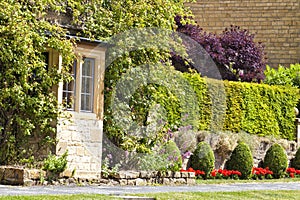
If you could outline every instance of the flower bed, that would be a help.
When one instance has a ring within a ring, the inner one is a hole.
[[[218,169],[214,169],[210,174],[207,179],[230,179],[237,180],[241,178],[242,173],[236,170]],[[251,179],[255,180],[272,179],[274,178],[273,173],[268,167],[264,168],[253,167],[251,177]],[[294,168],[287,168],[285,173],[283,177],[281,178],[300,178],[300,170],[298,170]],[[192,168],[188,168],[187,170],[181,169],[180,172],[191,172],[195,173],[195,177],[198,179],[205,179],[202,177],[206,177],[204,171],[199,170],[195,170]]]

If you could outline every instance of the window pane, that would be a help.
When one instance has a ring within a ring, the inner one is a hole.
[[[83,111],[87,111],[91,112],[93,108],[93,99],[94,93],[93,95],[94,83],[94,70],[95,60],[91,58],[85,58],[82,67],[81,89],[81,110]]]
[[[69,72],[72,77],[72,80],[68,82],[64,82],[63,89],[63,106],[68,110],[74,110],[74,104],[76,84],[76,67],[77,63],[75,59],[73,66],[71,67]]]

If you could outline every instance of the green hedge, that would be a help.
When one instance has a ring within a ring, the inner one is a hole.
[[[190,83],[193,87],[198,97],[198,104],[201,108],[199,124],[199,129],[206,130],[228,130],[234,132],[238,132],[242,130],[248,133],[263,136],[271,135],[291,140],[295,139],[295,133],[294,135],[295,125],[294,123],[295,117],[293,108],[296,106],[299,96],[299,92],[297,88],[284,86],[272,86],[264,84],[248,83],[242,82],[220,81],[201,78],[199,74],[193,73],[195,74],[185,74],[183,75]]]
[[[299,98],[299,91],[297,88],[285,86],[273,86],[262,84],[240,82],[222,81],[213,79],[203,78],[197,73],[188,73],[174,72],[171,78],[166,76],[167,82],[173,82],[165,86],[159,83],[151,83],[137,89],[131,97],[129,103],[126,108],[131,108],[127,115],[123,115],[123,117],[114,121],[112,109],[108,106],[111,96],[107,95],[105,105],[104,131],[111,140],[117,145],[127,150],[135,150],[141,152],[146,152],[152,148],[156,143],[162,139],[168,130],[176,131],[181,127],[186,127],[190,124],[193,130],[224,131],[238,132],[243,131],[252,134],[263,136],[270,135],[291,140],[295,139],[294,109]],[[133,121],[139,126],[147,127],[146,131],[148,136],[143,138],[127,133],[130,129],[124,130],[117,120],[129,121],[127,126]],[[159,120],[161,117],[162,127],[152,133],[148,127],[156,126],[155,124],[151,125],[151,121]],[[157,104],[161,105],[159,109],[155,107]],[[151,113],[157,116],[148,117]]]

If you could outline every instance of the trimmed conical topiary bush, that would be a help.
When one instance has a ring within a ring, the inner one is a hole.
[[[283,176],[287,168],[288,164],[288,159],[286,153],[284,149],[281,145],[277,144],[273,144],[267,151],[265,156],[264,159],[263,165],[266,169],[267,166],[273,173],[274,178],[279,178]]]
[[[190,167],[191,167],[195,170],[200,170],[205,172],[204,178],[207,178],[210,174],[211,172],[214,168],[215,159],[214,154],[210,146],[210,145],[205,142],[200,142],[197,146],[190,159]]]
[[[300,169],[300,149],[299,147],[294,158],[292,159],[291,166],[292,167],[296,169]]]
[[[242,173],[241,178],[242,179],[246,179],[250,178],[253,166],[253,159],[251,151],[249,147],[246,143],[242,142],[239,142],[235,149],[233,151],[231,155],[229,160],[226,162],[225,167],[226,169],[231,170],[236,170]]]
[[[172,140],[171,140],[167,142],[163,148],[165,152],[166,157],[167,156],[166,160],[168,163],[166,169],[167,170],[175,171],[179,171],[181,169],[182,165],[181,153],[175,142]]]

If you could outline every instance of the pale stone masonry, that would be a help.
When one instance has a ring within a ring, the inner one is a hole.
[[[198,0],[197,2],[186,4],[186,6],[190,7],[194,15],[198,25],[208,32],[220,33],[227,27],[231,25],[239,26],[243,29],[248,29],[252,33],[256,34],[256,41],[260,41],[264,43],[266,47],[265,50],[267,52],[268,64],[272,67],[277,67],[281,64],[287,67],[290,63],[300,63],[300,0],[263,0],[265,1],[257,0],[227,0],[223,1],[217,0]]]
[[[67,87],[65,83],[60,83],[53,91],[57,97],[59,103],[63,105],[66,100],[73,105],[65,110],[63,115],[58,119],[56,127],[57,128],[56,137],[58,142],[56,148],[56,154],[61,155],[68,151],[67,161],[68,161],[66,173],[69,174],[73,171],[75,177],[79,177],[83,178],[92,179],[101,177],[102,144],[103,124],[103,104],[104,98],[103,94],[104,82],[105,60],[105,54],[106,48],[98,42],[87,41],[83,38],[79,38],[79,41],[74,49],[77,58],[72,68],[74,76],[73,83]],[[49,49],[49,66],[58,67],[59,71],[62,67],[62,57],[55,51]],[[86,59],[89,61],[89,64],[84,64]],[[89,99],[84,97],[88,95]],[[87,75],[84,73],[91,73]]]
[[[59,155],[63,154],[68,149],[68,170],[71,171],[75,170],[75,176],[78,176],[88,178],[99,178],[101,175],[102,139],[103,125],[102,121],[97,120],[96,115],[94,119],[84,113],[74,113],[71,120],[65,119],[61,119],[60,124],[57,129],[57,137],[58,141],[57,148],[57,154]]]

